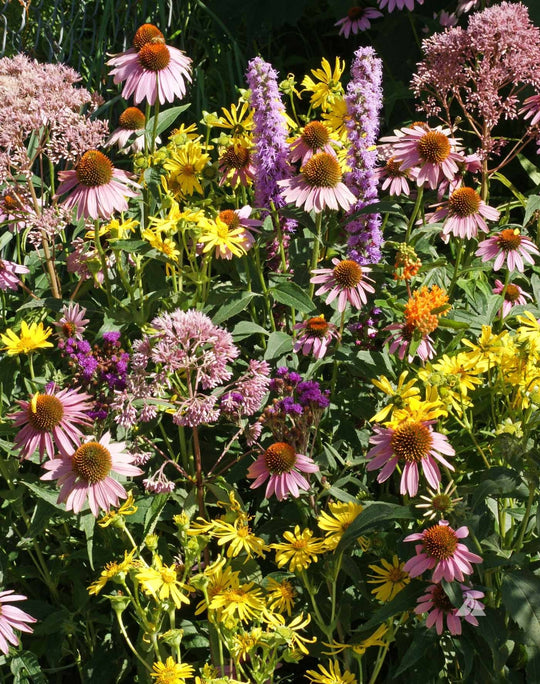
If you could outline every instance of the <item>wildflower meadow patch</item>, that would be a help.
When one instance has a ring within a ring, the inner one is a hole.
[[[259,34],[250,10],[228,2],[136,9],[121,31],[109,0],[76,4],[104,12],[111,26],[85,30],[85,18],[74,12],[70,30],[55,12],[48,25],[65,65],[46,53],[40,20],[52,10],[49,1],[9,8],[0,63],[0,451],[0,676],[6,682],[205,684],[375,684],[381,682],[540,682],[540,270],[540,14],[534,3],[479,0],[374,0],[369,4],[317,3],[317,12],[292,2],[289,17],[261,7]],[[80,58],[65,50],[64,29],[71,38],[80,29]]]

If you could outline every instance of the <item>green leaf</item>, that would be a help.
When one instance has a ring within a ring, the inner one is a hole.
[[[47,684],[47,679],[43,673],[40,666],[36,655],[28,651],[22,651],[13,657],[10,663],[11,672],[14,676],[14,684],[25,682],[27,681],[26,676],[31,677],[33,684]]]
[[[134,240],[127,239],[125,240],[115,240],[110,243],[110,247],[115,250],[121,250],[129,252],[144,252],[148,251],[152,248],[147,241],[143,240]]]
[[[439,637],[436,634],[435,629],[425,629],[419,628],[415,633],[412,643],[408,646],[403,658],[400,659],[400,663],[398,669],[392,673],[392,678],[394,679],[406,671],[421,659],[425,657],[425,654],[430,652],[430,649],[434,648]]]
[[[540,169],[530,161],[527,157],[522,154],[518,154],[517,157],[521,165],[530,177],[534,184],[539,185],[540,183]]]
[[[279,358],[291,351],[293,347],[293,340],[291,336],[281,331],[275,331],[270,334],[268,341],[267,348],[264,355],[264,359],[267,360]]]
[[[252,292],[244,292],[239,294],[236,294],[228,298],[225,302],[212,317],[214,324],[218,325],[241,312],[245,310],[253,297],[257,296],[257,294]]]
[[[524,631],[526,642],[537,646],[540,642],[540,578],[528,571],[522,570],[506,574],[503,579],[501,592],[503,604],[512,618]]]
[[[190,103],[180,106],[174,107],[159,113],[158,116],[158,121],[156,134],[158,135],[173,124],[181,113],[190,107]],[[152,116],[146,124],[145,130],[148,136],[152,136],[154,127],[155,116]]]
[[[500,181],[504,186],[508,188],[520,203],[525,207],[527,202],[525,197],[514,185],[507,177],[498,172],[492,173],[492,177]]]
[[[363,632],[372,630],[390,618],[397,614],[412,611],[416,605],[418,598],[424,594],[426,590],[425,584],[417,581],[413,581],[406,586],[388,603],[379,608],[367,622],[363,624],[361,629],[363,634]]]
[[[266,329],[259,325],[253,322],[249,321],[240,321],[235,327],[232,332],[233,338],[237,341],[241,340],[254,334],[270,335]]]
[[[32,482],[22,481],[22,484],[32,491],[39,498],[45,501],[55,508],[65,513],[66,511],[64,505],[57,503],[58,493],[50,491]]]
[[[311,299],[306,293],[297,283],[290,282],[284,282],[269,290],[273,298],[278,302],[286,305],[293,309],[306,313],[314,311],[316,307]]]
[[[522,226],[524,227],[527,225],[532,216],[535,212],[540,210],[540,196],[536,195],[533,195],[528,198],[525,210],[525,214]]]
[[[96,519],[90,511],[89,513],[80,516],[80,520],[79,523],[80,529],[84,531],[86,539],[88,557],[91,569],[94,570],[93,557],[93,542]]]
[[[356,518],[349,526],[343,535],[337,548],[339,551],[343,551],[354,543],[359,536],[372,529],[377,528],[384,522],[392,520],[403,519],[413,520],[416,516],[410,511],[409,507],[396,505],[382,502],[370,503]]]
[[[168,494],[156,494],[154,497],[150,506],[145,515],[143,538],[151,534],[152,534],[159,520],[160,514],[167,502],[168,498]]]
[[[467,329],[470,327],[468,323],[464,321],[459,321],[452,319],[445,318],[441,318],[438,323],[438,326],[442,328],[455,329],[453,330]]]

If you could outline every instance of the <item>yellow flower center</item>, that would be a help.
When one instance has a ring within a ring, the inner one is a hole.
[[[520,245],[522,241],[522,238],[517,229],[508,228],[502,230],[497,238],[496,238],[498,246],[505,252],[516,250]]]
[[[119,124],[121,128],[129,130],[139,130],[145,127],[146,118],[142,111],[136,107],[129,107],[119,116]]]
[[[393,452],[397,455],[400,461],[404,461],[408,463],[419,462],[428,455],[432,447],[433,441],[429,428],[420,422],[408,422],[403,425],[398,426],[392,435],[390,444]]]
[[[326,321],[321,315],[317,317],[312,317],[307,320],[305,329],[310,337],[316,337],[323,338],[328,331],[329,325]]]
[[[293,447],[286,443],[282,442],[278,442],[273,444],[265,451],[264,458],[266,466],[271,474],[280,474],[291,471],[296,462],[296,453]]]
[[[90,150],[84,153],[76,167],[76,175],[80,184],[89,187],[96,187],[108,184],[111,181],[113,173],[113,166],[111,161],[102,153],[96,150]]]
[[[417,145],[418,153],[423,160],[428,163],[439,164],[448,158],[451,150],[449,141],[447,137],[444,133],[437,131],[429,131],[418,141]]]
[[[329,133],[325,125],[317,121],[313,121],[306,125],[301,136],[304,143],[313,150],[321,149],[329,142]]]
[[[512,302],[514,302],[518,300],[520,296],[520,288],[513,284],[508,284],[506,289],[505,296],[505,300]]]
[[[64,410],[62,402],[56,397],[46,394],[39,394],[34,396],[30,402],[28,409],[28,420],[31,426],[36,430],[44,432],[49,431],[60,424],[64,415]]]
[[[177,575],[174,567],[163,567],[160,572],[162,581],[166,584],[174,584],[177,579]]]
[[[238,216],[235,211],[231,210],[223,210],[218,215],[219,219],[228,225],[230,229],[234,229],[238,227],[240,223],[240,220]]]
[[[249,165],[250,159],[250,154],[248,149],[241,145],[231,145],[221,157],[221,162],[225,164],[230,168],[242,169]]]
[[[458,545],[458,538],[453,530],[448,525],[436,525],[424,531],[422,542],[427,556],[439,560],[446,560],[452,557]]]
[[[480,206],[481,199],[478,193],[471,188],[467,187],[457,188],[450,196],[449,201],[449,207],[452,214],[463,218],[477,213]]]
[[[72,468],[75,473],[90,484],[94,484],[105,479],[111,470],[112,466],[111,452],[98,442],[89,442],[80,446],[72,457]]]
[[[333,274],[335,281],[343,288],[352,288],[356,286],[361,282],[363,273],[359,264],[352,260],[343,260],[334,267]]]
[[[301,171],[307,183],[312,187],[336,187],[341,180],[342,175],[338,160],[332,155],[325,152],[321,152],[311,157],[302,168]]]
[[[146,43],[140,50],[138,54],[138,58],[141,65],[147,70],[157,72],[166,68],[170,61],[170,54],[167,46],[163,43]]]
[[[142,47],[151,41],[159,40],[164,41],[164,37],[161,31],[155,26],[151,24],[144,24],[138,28],[133,39],[133,47],[138,51],[140,51]]]

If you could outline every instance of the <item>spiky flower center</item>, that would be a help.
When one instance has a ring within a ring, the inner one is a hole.
[[[479,195],[474,189],[467,187],[462,187],[454,191],[449,198],[449,207],[452,214],[462,218],[464,218],[477,213],[480,207],[481,199]]]
[[[506,289],[505,296],[505,300],[512,302],[516,302],[519,298],[521,294],[519,287],[513,284],[508,284]]]
[[[341,169],[337,160],[333,155],[325,152],[321,152],[311,157],[302,168],[301,171],[306,181],[311,187],[332,188],[338,185],[342,177]]]
[[[418,140],[417,147],[419,155],[426,163],[439,164],[447,159],[451,151],[450,142],[446,135],[439,131],[428,131],[423,137]]]
[[[83,444],[78,448],[72,458],[72,469],[75,474],[90,484],[94,484],[105,479],[111,470],[112,466],[112,460],[110,451],[101,444],[95,441]]]
[[[434,587],[432,594],[432,600],[434,607],[446,613],[451,612],[454,608],[450,600],[446,594],[442,586],[439,584]]]
[[[441,493],[434,496],[431,501],[431,507],[433,510],[445,514],[453,509],[453,503],[451,497],[447,494]]]
[[[401,582],[408,577],[408,573],[404,572],[400,566],[396,567],[394,566],[388,573],[386,577],[386,581],[396,584]]]
[[[138,107],[129,107],[119,116],[119,124],[121,128],[129,130],[139,130],[145,127],[146,118],[143,112]]]
[[[323,338],[329,330],[329,325],[326,321],[323,316],[309,318],[306,322],[305,329],[309,336],[314,337]]]
[[[353,21],[362,17],[364,13],[364,11],[361,7],[355,6],[351,8],[350,8],[348,12],[347,13],[348,18],[352,21]]]
[[[140,50],[138,54],[139,61],[142,67],[150,71],[158,72],[166,68],[170,61],[170,55],[168,47],[163,43],[146,43]]]
[[[248,166],[250,159],[250,154],[248,149],[241,145],[231,145],[221,157],[221,161],[229,168],[242,169]]]
[[[84,153],[76,167],[76,175],[80,184],[89,187],[96,187],[108,184],[111,180],[113,175],[113,165],[106,155],[96,150],[90,150]]]
[[[301,136],[304,143],[313,150],[317,150],[322,148],[329,142],[329,132],[325,125],[317,121],[313,121],[306,125]]]
[[[431,432],[427,426],[420,422],[409,421],[404,424],[397,427],[392,435],[390,444],[393,452],[397,456],[400,461],[404,461],[408,463],[418,463],[429,454],[433,443]]]
[[[64,415],[64,408],[62,403],[57,397],[46,394],[37,394],[31,400],[28,407],[28,420],[31,426],[36,430],[42,432],[48,432],[60,424]]]
[[[240,223],[240,219],[235,211],[231,210],[224,210],[219,213],[218,218],[228,225],[230,229],[234,229],[238,227]]]
[[[67,338],[71,338],[74,334],[76,331],[76,325],[72,322],[66,321],[62,326],[61,330],[62,330],[63,335]]]
[[[343,288],[352,288],[356,286],[361,282],[363,274],[360,265],[356,262],[352,260],[343,260],[334,267],[333,271],[333,275],[336,282],[339,285]]]
[[[518,229],[507,228],[502,230],[497,238],[496,238],[498,246],[504,251],[507,252],[518,249],[522,242],[522,238],[520,234]]]
[[[402,177],[406,175],[405,171],[401,171],[401,161],[396,161],[394,157],[390,157],[386,162],[385,171],[388,176],[393,178]]]
[[[434,558],[440,561],[449,559],[453,556],[458,544],[458,538],[454,530],[447,525],[442,525],[438,524],[431,527],[424,531],[422,541],[426,555],[431,558]]]
[[[133,39],[133,47],[138,51],[140,51],[142,47],[151,41],[159,40],[164,41],[164,37],[161,31],[155,26],[151,24],[144,24],[138,28]]]
[[[274,475],[278,475],[290,472],[295,464],[296,462],[296,452],[292,446],[284,442],[278,442],[273,444],[265,451],[264,458],[266,466],[270,473]]]

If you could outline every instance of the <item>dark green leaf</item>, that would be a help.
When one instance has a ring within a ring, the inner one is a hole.
[[[397,670],[392,673],[394,679],[406,671],[421,659],[424,658],[426,653],[436,646],[436,642],[438,638],[434,629],[421,628],[416,630],[414,638],[404,655]]]
[[[525,214],[523,222],[523,228],[527,225],[532,216],[535,212],[540,210],[540,196],[537,195],[533,195],[528,198],[527,203],[525,210]]]
[[[362,632],[371,631],[390,618],[397,614],[412,611],[416,605],[418,598],[424,594],[426,590],[426,586],[423,582],[413,581],[405,587],[388,603],[379,608],[367,622],[362,627]]]
[[[338,549],[343,551],[355,542],[355,539],[371,529],[379,527],[383,522],[400,519],[407,519],[411,520],[415,519],[415,515],[410,511],[409,507],[380,502],[368,504],[347,529],[339,542]]]
[[[302,288],[294,282],[283,282],[270,290],[272,297],[278,302],[286,305],[301,312],[306,313],[313,311],[315,307],[314,303]]]
[[[213,322],[218,325],[246,309],[249,303],[253,297],[257,296],[256,293],[250,292],[244,292],[242,293],[236,294],[228,298],[215,314],[211,316]]]
[[[190,107],[190,103],[180,106],[171,108],[159,113],[156,134],[158,135],[168,128],[173,125],[173,124],[181,113]],[[147,135],[152,136],[153,133],[155,117],[153,116],[146,122],[146,131]]]
[[[504,575],[501,592],[503,605],[513,619],[524,631],[526,642],[538,646],[540,642],[540,578],[525,569]]]
[[[264,360],[269,360],[279,358],[292,350],[293,346],[293,339],[286,333],[279,331],[275,331],[270,334],[268,341],[267,348],[264,355]]]

